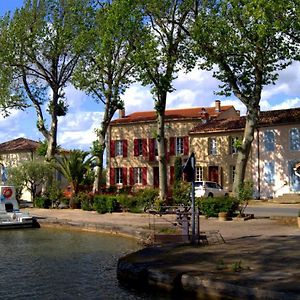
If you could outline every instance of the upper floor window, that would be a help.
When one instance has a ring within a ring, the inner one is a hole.
[[[123,156],[123,141],[121,140],[116,140],[115,145],[115,155],[118,156]]]
[[[239,138],[237,137],[230,137],[230,153],[232,154],[236,154],[238,151],[238,144]]]
[[[275,182],[275,165],[274,161],[269,161],[271,162],[265,162],[264,167],[264,174],[265,182],[271,184]]]
[[[196,181],[203,181],[204,175],[203,177],[204,173],[204,168],[202,166],[198,166],[197,168],[196,166]]]
[[[183,137],[177,137],[176,140],[176,153],[177,155],[185,153],[184,152],[184,141]]]
[[[264,145],[265,151],[274,151],[275,149],[275,135],[274,131],[270,130],[268,130],[264,132]]]
[[[115,183],[118,184],[122,184],[123,182],[123,175],[122,168],[116,168],[115,171]]]
[[[216,155],[217,153],[217,139],[215,138],[210,138],[209,141],[209,154],[212,155]]]
[[[292,128],[290,131],[289,135],[290,141],[290,150],[300,150],[300,130],[297,128]]]
[[[141,184],[142,182],[142,169],[143,168],[137,167],[135,168],[134,169],[134,184]]]
[[[134,156],[139,156],[143,155],[143,139],[134,139]]]

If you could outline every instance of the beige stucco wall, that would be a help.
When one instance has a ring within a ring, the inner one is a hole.
[[[218,132],[195,134],[191,134],[191,151],[195,151],[196,162],[196,166],[203,167],[205,172],[203,180],[208,180],[208,170],[210,166],[219,166],[219,183],[225,188],[229,191],[232,191],[232,184],[231,167],[236,165],[237,154],[231,154],[231,137],[238,137],[242,139],[243,133],[242,131],[235,131],[231,132]],[[209,155],[209,138],[217,138],[217,155]],[[251,168],[247,168],[246,176],[246,180],[251,180]],[[251,163],[251,157],[248,164],[249,166]]]
[[[148,185],[153,187],[153,174],[152,167],[158,167],[158,161],[151,162],[146,158],[142,156],[134,156],[134,139],[144,139],[155,138],[157,130],[156,121],[152,121],[148,122],[142,122],[119,124],[112,124],[109,129],[108,137],[108,141],[113,140],[121,140],[126,139],[128,142],[128,155],[126,158],[118,156],[110,159],[110,142],[107,143],[107,169],[111,168],[126,167],[124,168],[137,167],[147,167],[148,172],[147,177]],[[200,119],[186,119],[168,120],[165,124],[165,137],[167,140],[167,151],[169,151],[169,137],[180,137],[189,136],[189,132],[202,120]],[[234,108],[231,108],[219,115],[223,117],[234,117],[238,115]],[[174,162],[176,158],[176,155],[169,157],[168,166],[174,166]],[[110,185],[110,172],[107,172],[107,185]],[[183,162],[189,157],[186,155],[182,155]],[[190,154],[191,152],[191,139],[190,137],[189,142]],[[167,168],[169,178],[170,167]],[[129,183],[129,176],[127,179]]]
[[[289,172],[289,162],[296,162],[300,161],[300,151],[296,151],[290,150],[290,142],[289,135],[290,129],[295,128],[300,129],[300,124],[298,125],[292,125],[270,126],[265,128],[261,128],[256,132],[253,144],[253,157],[254,163],[252,167],[253,169],[253,174],[254,186],[258,188],[260,184],[260,194],[261,198],[266,198],[277,197],[285,193],[292,193],[291,186],[291,178]],[[269,184],[265,182],[264,173],[264,164],[269,161],[275,161],[275,179],[274,184]],[[266,151],[264,144],[264,135],[265,131],[270,131],[271,129],[275,134],[275,151]],[[259,156],[258,153],[258,148],[259,150]]]

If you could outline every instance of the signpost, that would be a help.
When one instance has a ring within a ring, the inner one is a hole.
[[[196,224],[195,219],[195,164],[196,164],[194,151],[193,151],[187,161],[183,167],[183,171],[186,175],[186,180],[191,183],[191,195],[192,203],[191,207],[192,213],[191,219],[192,224],[191,229],[192,227],[192,233],[191,242],[194,243],[196,239],[195,224]],[[200,226],[199,225],[197,230],[199,233],[199,228]]]

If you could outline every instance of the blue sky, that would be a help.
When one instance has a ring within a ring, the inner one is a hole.
[[[59,119],[58,143],[63,147],[69,149],[78,148],[88,150],[92,142],[96,137],[93,129],[100,127],[103,108],[100,104],[97,104],[83,93],[76,90],[73,86],[68,86],[65,91],[69,107],[68,115]],[[238,100],[232,97],[224,98],[215,95],[214,92],[218,90],[218,81],[212,77],[212,72],[195,69],[186,75],[184,72],[179,72],[178,77],[174,82],[175,91],[168,96],[167,108],[186,108],[196,106],[214,106],[214,99],[220,99],[223,105],[233,105],[244,114],[246,109]],[[261,109],[265,110],[291,108],[300,106],[300,63],[294,63],[281,73],[276,85],[264,87],[261,104]],[[12,111],[11,116],[7,118],[0,117],[0,142],[20,137],[25,137],[36,140],[43,140],[43,137],[36,128],[36,118],[33,108],[24,112],[18,111]],[[138,84],[133,84],[125,93],[123,97],[126,113],[149,110],[153,110],[153,102],[151,94],[148,88],[143,87]],[[9,10],[13,11],[17,7],[21,7],[23,0],[0,0],[0,14],[2,15]]]

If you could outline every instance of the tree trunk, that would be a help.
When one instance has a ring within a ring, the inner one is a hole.
[[[95,171],[95,177],[93,185],[93,193],[97,193],[100,192],[101,188],[101,183],[103,172],[103,158],[106,147],[106,140],[107,132],[109,125],[110,122],[116,110],[116,109],[111,110],[111,104],[112,100],[109,98],[107,98],[106,103],[106,107],[102,123],[101,124],[101,128],[98,132],[98,136],[99,146],[98,152],[96,156],[97,162],[97,167]]]
[[[157,139],[159,168],[159,195],[161,200],[166,200],[167,198],[167,173],[166,158],[165,135],[165,131],[164,127],[165,123],[165,109],[167,93],[165,92],[160,98],[160,108],[157,112]]]
[[[238,196],[238,192],[239,188],[244,182],[246,171],[247,164],[251,149],[252,142],[254,138],[254,133],[258,123],[259,111],[259,106],[257,105],[252,107],[246,117],[246,121],[243,140],[242,144],[241,149],[239,149],[237,158],[235,174],[233,187],[233,191],[236,196]]]
[[[100,150],[99,157],[97,157],[97,165],[95,168],[95,173],[94,171],[95,176],[93,186],[93,193],[99,193],[101,190],[101,185],[103,170],[103,157],[105,149],[105,143],[104,145],[104,149],[102,150]]]

